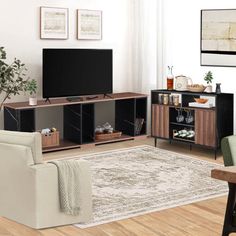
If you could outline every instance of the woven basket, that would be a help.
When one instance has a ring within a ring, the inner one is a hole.
[[[109,133],[95,134],[95,140],[98,141],[103,140],[107,140],[121,137],[122,133],[123,132],[117,131],[113,131],[113,133]]]

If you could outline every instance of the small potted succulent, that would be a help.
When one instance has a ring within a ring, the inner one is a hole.
[[[205,75],[204,79],[207,83],[207,85],[205,91],[206,92],[211,93],[212,91],[212,85],[213,75],[211,71],[208,71]]]
[[[29,105],[33,105],[31,106],[37,105],[37,95],[36,97],[37,90],[37,81],[34,79],[28,79],[26,83],[25,88],[24,87],[25,92],[28,92],[30,96],[29,99]]]

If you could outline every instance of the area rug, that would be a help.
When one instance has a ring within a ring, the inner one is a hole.
[[[211,178],[210,173],[212,169],[221,165],[197,159],[192,157],[146,145],[95,154],[91,154],[87,155],[82,158],[90,162],[92,170],[93,192],[93,211],[94,219],[90,222],[86,224],[76,224],[77,227],[84,228],[144,214],[187,204],[220,196],[227,194],[228,188],[226,183]]]

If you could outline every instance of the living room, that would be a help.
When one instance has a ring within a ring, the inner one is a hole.
[[[16,94],[11,90],[10,99],[4,89],[14,83],[5,84],[3,80],[6,73],[0,70],[0,103],[4,101],[0,114],[0,142],[1,188],[4,193],[0,199],[0,235],[183,235],[227,235],[231,232],[236,232],[232,217],[234,208],[228,198],[228,181],[232,195],[235,191],[234,182],[230,182],[234,177],[234,170],[223,166],[234,165],[233,154],[235,126],[234,113],[234,91],[235,55],[236,47],[231,47],[225,58],[222,52],[214,51],[210,57],[204,56],[203,31],[204,16],[211,13],[233,19],[231,41],[233,45],[236,35],[235,3],[231,0],[216,2],[208,0],[202,1],[140,0],[100,1],[90,0],[22,1],[11,0],[2,2],[0,18],[1,24],[0,30],[1,38],[0,62],[4,61],[10,67],[15,58],[21,60],[24,83],[18,86]],[[79,175],[80,201],[82,213],[60,213],[60,197],[57,169],[62,162],[78,162],[78,168],[83,169]],[[76,70],[79,60],[74,67],[70,67],[76,56],[81,57],[81,52],[85,53],[89,61],[84,81],[72,80],[63,77],[63,70],[69,75],[84,72]],[[177,88],[177,80],[183,86],[191,88],[190,79],[192,84],[205,88],[198,91]],[[190,108],[189,102],[199,103],[195,99],[207,102]],[[173,86],[167,90],[167,77],[172,80]],[[212,85],[212,93],[204,92],[208,84]],[[94,73],[100,74],[100,79],[87,77]],[[230,136],[230,140],[220,143],[225,136]],[[33,105],[29,105],[32,92],[34,96]],[[96,28],[96,32],[88,32],[92,27]],[[57,26],[63,28],[62,32],[57,31]],[[55,134],[55,144],[50,144]],[[101,69],[94,69],[98,62]],[[14,152],[18,154],[15,162]],[[79,89],[86,83],[84,90]],[[88,31],[83,31],[89,24]],[[75,57],[70,57],[72,50]],[[28,140],[26,145],[22,139]],[[48,77],[49,69],[52,73]]]

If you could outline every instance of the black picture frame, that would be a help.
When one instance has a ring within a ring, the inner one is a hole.
[[[200,26],[200,65],[203,66],[226,67],[236,67],[236,9],[201,9]],[[235,40],[231,40],[231,37],[235,35]],[[226,31],[228,34],[227,36]],[[232,51],[231,46],[233,49]]]

